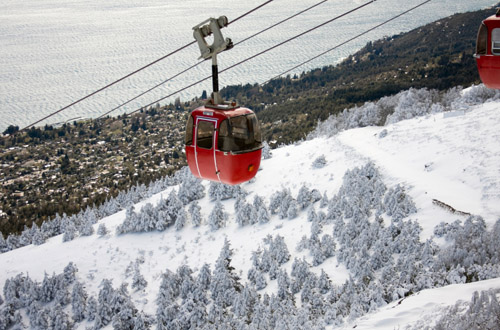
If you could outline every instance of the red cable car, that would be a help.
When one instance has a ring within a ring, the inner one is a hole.
[[[248,181],[255,176],[260,165],[262,149],[260,129],[256,115],[249,109],[242,107],[229,108],[222,106],[214,106],[206,105],[196,109],[190,114],[187,125],[185,150],[188,164],[193,175],[199,178],[234,185]]]
[[[224,102],[219,94],[218,77],[217,54],[232,47],[232,41],[228,38],[224,39],[220,30],[228,24],[228,17],[222,16],[217,19],[210,18],[194,27],[194,36],[198,43],[201,53],[201,58],[206,59],[212,58],[212,73],[213,91],[212,96],[205,106],[200,107],[191,112],[187,123],[185,141],[185,149],[188,165],[193,175],[199,178],[234,185],[248,181],[255,176],[260,165],[262,151],[261,134],[256,115],[250,109],[238,106],[234,103]],[[205,38],[213,33],[213,44],[209,45]]]
[[[496,15],[493,15],[484,20],[480,26],[477,38],[476,52],[475,56],[480,77],[486,87],[496,89],[500,89],[500,8],[497,8]]]

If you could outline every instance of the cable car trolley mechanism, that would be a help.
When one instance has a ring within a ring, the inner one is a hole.
[[[500,89],[500,8],[497,8],[497,13],[483,20],[478,32],[475,56],[480,77],[486,87],[496,89]]]
[[[262,142],[259,124],[256,116],[251,109],[239,106],[233,102],[225,102],[219,94],[218,77],[217,54],[225,50],[231,49],[233,45],[230,38],[224,39],[220,29],[228,25],[227,17],[222,16],[217,19],[211,18],[193,27],[193,34],[199,46],[202,60],[212,59],[212,72],[213,92],[211,97],[204,106],[199,107],[190,113],[186,127],[185,144],[185,149],[188,165],[193,175],[199,178],[234,185],[248,181],[255,176],[260,165],[262,148]],[[205,38],[213,33],[213,43],[209,46]]]

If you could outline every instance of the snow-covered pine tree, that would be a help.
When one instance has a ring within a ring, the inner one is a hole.
[[[97,234],[98,235],[101,237],[105,236],[108,232],[108,231],[105,224],[104,223],[100,223],[98,227]]]
[[[73,222],[68,220],[65,226],[64,227],[63,242],[65,242],[73,240],[77,235],[77,229],[74,223]]]
[[[274,260],[280,265],[284,264],[290,260],[290,254],[286,244],[283,236],[277,235],[270,243],[270,245],[269,250]]]
[[[270,220],[270,216],[266,207],[262,207],[258,209],[257,210],[257,220],[259,224],[264,224],[269,222]]]
[[[219,200],[217,200],[208,218],[208,226],[209,224],[211,230],[214,231],[218,230],[220,228],[225,227],[228,216],[226,212],[225,213],[224,208],[222,204]]]
[[[134,269],[134,274],[132,279],[132,283],[131,285],[132,289],[135,289],[135,291],[140,291],[144,289],[147,285],[148,284],[144,277],[140,272],[139,266],[136,262]]]
[[[243,200],[242,200],[240,205],[237,211],[236,212],[236,222],[242,227],[247,225],[251,225],[257,222],[258,221],[257,216],[257,214],[255,208],[250,204]]]
[[[390,216],[392,216],[394,221],[398,221],[406,217],[410,214],[417,212],[416,206],[411,198],[405,191],[404,187],[398,184],[395,188],[390,188],[385,196],[383,205],[386,213]]]
[[[284,197],[284,191],[277,191],[273,193],[270,198],[270,205],[269,207],[271,214],[277,214],[279,210],[282,203],[282,201]]]
[[[320,208],[323,208],[328,206],[329,202],[329,201],[326,191],[324,191],[324,193],[321,199],[320,204]]]
[[[51,328],[51,329],[58,330],[68,330],[73,328],[73,323],[71,319],[67,313],[63,310],[62,306],[56,304],[56,306],[50,310]]]
[[[52,301],[55,297],[57,290],[57,284],[56,275],[50,276],[46,273],[45,272],[44,278],[41,285],[41,301],[45,302],[47,303]],[[7,295],[6,293],[6,297],[7,299]]]
[[[315,223],[316,222],[318,222],[318,217],[315,210],[314,205],[310,205],[308,208],[307,215],[307,221]]]
[[[225,308],[232,305],[236,293],[241,291],[242,287],[239,281],[239,278],[234,271],[234,269],[231,265],[232,254],[233,254],[229,241],[226,239],[216,263],[210,285],[211,296],[214,302],[223,308]]]
[[[8,251],[9,251],[8,248],[7,243],[1,231],[0,232],[0,253],[4,253]]]
[[[94,224],[97,220],[94,213],[89,211],[88,216],[86,217],[84,217],[84,221],[83,224],[80,229],[80,234],[83,236],[89,236],[93,234],[94,232],[93,224],[94,226]],[[91,214],[94,214],[94,216],[91,216]]]
[[[111,302],[115,293],[112,284],[111,280],[107,279],[103,279],[100,285],[100,290],[98,295],[96,315],[95,316],[95,323],[94,325],[96,329],[102,328],[112,322],[113,315],[113,307],[111,304]]]
[[[19,237],[19,242],[20,246],[26,246],[31,244],[32,242],[32,236],[33,234],[30,228],[28,228],[25,224],[24,229]]]
[[[175,223],[175,229],[178,231],[182,229],[185,225],[187,220],[187,214],[183,207],[178,211]]]
[[[176,221],[178,216],[181,209],[184,209],[184,205],[180,199],[179,199],[175,190],[172,190],[169,194],[166,200],[166,208],[161,209],[166,211],[168,221],[167,222],[165,227],[168,227],[175,224]]]
[[[200,179],[194,177],[187,167],[179,171],[183,173],[182,178],[183,176],[182,182],[179,189],[178,197],[183,204],[186,205],[193,201],[203,198],[205,195],[205,188]]]
[[[191,217],[191,221],[193,225],[193,226],[198,227],[202,224],[203,220],[201,214],[201,208],[198,203],[197,201],[194,201],[190,204],[189,209],[189,213]]]
[[[290,206],[294,200],[289,190],[284,188],[281,194],[281,202],[279,206],[279,208],[278,215],[280,219],[286,219],[288,216],[288,210]],[[297,214],[297,205],[295,201],[294,207],[295,206],[291,213],[292,213],[293,216],[293,213]]]
[[[43,234],[39,227],[34,223],[33,226],[33,232],[32,243],[37,246],[40,245],[44,244],[46,239]],[[0,241],[0,254],[2,249],[1,247],[2,243]],[[1,236],[1,232],[0,235]]]
[[[76,273],[78,272],[78,268],[76,266],[73,262],[69,262],[67,266],[63,269],[62,279],[64,283],[64,286],[68,286],[76,281]]]
[[[82,322],[85,318],[85,313],[87,300],[88,296],[86,292],[82,283],[77,281],[74,285],[71,297],[72,313],[74,322]]]
[[[269,145],[266,141],[263,141],[262,158],[265,159],[263,160],[272,158],[272,154],[271,149]]]
[[[319,169],[325,167],[327,163],[326,157],[324,155],[320,155],[313,161],[311,167],[314,169]]]
[[[210,265],[206,263],[201,267],[201,268],[196,279],[197,286],[198,286],[204,290],[208,290],[211,280],[211,274]]]
[[[97,300],[92,296],[87,300],[87,302],[85,310],[85,319],[90,322],[94,321],[95,319],[97,314],[98,304]]]
[[[218,183],[211,181],[209,185],[209,189],[208,194],[211,201],[215,201],[220,200],[220,201],[247,195],[240,185],[231,186],[226,184]]]
[[[300,209],[304,209],[308,207],[311,203],[311,193],[308,187],[307,187],[304,183],[299,190],[297,197],[297,203],[300,208]]]
[[[298,204],[295,199],[291,199],[286,214],[287,214],[287,218],[291,220],[296,218],[298,214]]]
[[[193,273],[192,269],[187,265],[181,265],[177,270],[177,275],[179,280],[180,286],[179,284],[180,297],[183,299],[187,299],[188,296],[193,293],[193,292],[195,288],[195,281],[192,275]]]
[[[245,325],[250,323],[251,319],[250,318],[254,308],[256,302],[258,298],[258,294],[254,289],[247,285],[243,289],[242,291],[236,294],[232,308],[232,310],[236,318]]]
[[[114,329],[133,329],[135,321],[135,318],[138,312],[133,303],[128,292],[127,288],[128,284],[125,283],[120,286],[119,290],[115,290],[110,304],[112,308],[112,324]]]
[[[304,260],[306,259],[301,259],[295,258],[293,263],[292,266],[291,277],[292,275],[295,279],[294,284],[297,284],[293,286],[292,287],[292,293],[298,293],[297,288],[299,291],[302,287],[305,281],[311,274],[310,269],[309,271],[310,265]]]

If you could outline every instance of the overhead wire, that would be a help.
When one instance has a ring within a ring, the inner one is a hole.
[[[361,33],[323,52],[287,70],[264,82],[259,85],[264,85],[277,78],[298,68],[336,49],[374,30],[410,12],[411,11],[416,9],[428,3],[433,0],[427,0],[389,19]]]
[[[268,52],[300,37],[332,22],[345,16],[361,9],[377,1],[378,0],[371,0],[363,4],[345,12],[316,26],[281,42],[260,52],[253,55],[222,70],[218,73],[222,73],[251,60]],[[189,88],[199,84],[213,77],[210,75],[182,88],[178,90],[137,109],[128,114],[132,114],[137,112],[143,109],[151,106],[170,97],[183,91]]]
[[[129,103],[146,94],[170,81],[179,76],[187,72],[203,63],[205,61],[200,61],[177,74],[161,82],[154,86],[119,105],[99,116],[97,119],[101,118],[111,113]],[[247,41],[277,26],[282,24],[291,19],[303,14],[308,11],[328,1],[329,0],[323,0],[313,5],[308,7],[303,10],[276,23],[264,29],[257,32],[234,44],[234,47]],[[230,23],[234,23],[236,21],[242,17],[240,17],[230,22]]]
[[[23,131],[71,107],[95,95],[116,84],[161,61],[179,52],[196,43],[196,41],[192,41],[165,55],[124,76],[110,83],[87,95],[63,107],[56,111],[51,113],[36,121],[26,126],[18,131]],[[261,8],[275,0],[267,0],[267,1],[241,15],[232,21],[230,22],[233,23],[243,18]]]
[[[251,56],[224,69],[218,73],[222,73],[251,60],[285,44],[345,16],[363,8],[378,0],[371,0],[363,4],[318,25],[290,38],[283,41],[265,50]],[[428,3],[433,0],[427,0],[379,24],[311,58],[276,76],[260,84],[260,86],[307,63],[364,35]],[[31,124],[20,130],[21,131],[26,129],[76,104],[127,78],[136,73],[192,45],[196,42],[193,41],[166,55],[121,78],[86,96]],[[210,75],[184,87],[178,90],[137,109],[128,114],[132,114],[168,98],[185,90],[201,83],[213,77]],[[264,32],[327,1],[323,0],[316,4],[307,8],[302,11],[287,18],[237,43],[237,45]],[[247,12],[229,23],[233,23],[268,4],[274,0],[269,0]],[[203,62],[199,62],[194,65],[186,69],[167,80],[168,81],[190,70]],[[161,83],[126,102],[127,103],[147,93],[167,81]],[[122,106],[123,104],[102,115],[98,119]]]
[[[177,53],[195,43],[195,40],[167,54],[144,66],[124,76],[85,96],[69,104],[54,112],[20,129],[22,131],[43,121],[71,107],[91,97],[116,84],[149,67],[176,53]]]

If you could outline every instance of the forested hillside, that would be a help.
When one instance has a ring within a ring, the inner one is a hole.
[[[439,100],[437,91],[412,89],[344,112],[317,126],[312,138],[266,152],[260,171],[253,181],[237,186],[229,186],[197,180],[186,168],[147,187],[143,185],[75,216],[58,217],[0,241],[0,264],[7,265],[0,273],[0,329],[34,328],[39,329],[188,329],[395,329],[456,329],[464,325],[481,329],[496,329],[500,315],[497,296],[500,285],[499,203],[500,191],[498,167],[500,152],[498,125],[500,118],[500,94],[481,85],[463,90],[452,88]],[[373,125],[390,104],[394,108],[383,127]]]

